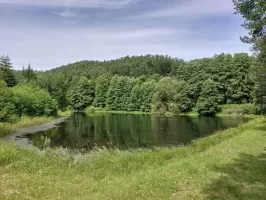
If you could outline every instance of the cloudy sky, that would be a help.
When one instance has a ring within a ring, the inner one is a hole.
[[[0,54],[6,54],[10,55],[15,69],[20,69],[30,63],[34,69],[43,70],[82,60],[110,60],[128,55],[161,54],[188,60],[193,58],[206,57],[223,52],[228,53],[249,52],[249,46],[240,42],[239,36],[247,34],[241,26],[243,19],[239,16],[233,14],[234,10],[232,0],[0,0]]]

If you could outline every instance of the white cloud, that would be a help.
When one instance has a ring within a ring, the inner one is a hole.
[[[0,3],[17,4],[31,5],[42,6],[49,6],[56,7],[61,6],[79,7],[98,8],[121,8],[126,6],[130,4],[139,1],[137,0],[0,0]]]
[[[198,17],[206,15],[217,14],[225,14],[232,13],[234,12],[232,0],[187,0],[174,5],[170,5],[168,6],[170,7],[159,10],[151,12],[145,13],[141,15],[131,17],[129,18],[140,19],[147,19],[152,18],[169,17],[177,16],[184,17]]]
[[[68,7],[62,12],[52,12],[53,14],[63,17],[68,17],[66,18],[72,17],[76,17],[77,15],[77,14],[71,11],[70,10]]]

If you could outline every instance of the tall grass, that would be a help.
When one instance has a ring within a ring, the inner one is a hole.
[[[13,132],[17,129],[26,127],[31,126],[39,125],[51,122],[52,121],[56,118],[54,117],[48,117],[46,116],[36,117],[22,116],[21,118],[17,118],[14,122],[15,123],[0,123],[0,137],[2,137],[9,134]],[[58,111],[58,117],[66,117],[71,115],[72,113],[71,109],[66,111]]]
[[[180,159],[185,158],[194,154],[202,152],[209,148],[218,144],[228,139],[236,136],[248,130],[261,123],[266,122],[266,118],[262,117],[259,117],[245,124],[239,125],[238,127],[229,129],[224,131],[219,131],[215,134],[204,138],[198,139],[194,141],[190,145],[186,146],[172,147],[173,148],[160,147],[149,150],[144,150],[142,149],[129,151],[113,150],[103,149],[94,151],[84,156],[80,156],[76,161],[81,161],[86,163],[86,168],[90,167],[92,170],[96,170],[102,166],[105,166],[106,170],[105,172],[116,173],[125,172],[130,173],[130,172],[153,166],[159,166],[167,163],[174,159]]]
[[[156,148],[152,150],[139,150],[125,151],[100,149],[84,155],[80,154],[70,154],[63,149],[49,150],[40,153],[33,149],[24,149],[15,145],[0,141],[0,186],[0,199],[89,199],[114,199],[118,200],[127,199],[151,199],[155,200],[168,199],[207,199],[205,192],[207,187],[208,194],[215,191],[221,186],[220,199],[259,199],[265,192],[262,184],[256,186],[249,172],[246,178],[251,180],[252,184],[243,181],[243,173],[238,166],[233,168],[235,173],[234,182],[238,176],[242,178],[239,183],[237,181],[238,190],[231,190],[225,179],[224,185],[217,184],[213,189],[216,180],[222,180],[224,173],[213,171],[224,165],[234,163],[239,154],[246,153],[257,155],[265,148],[266,138],[264,132],[266,128],[266,118],[260,117],[242,125],[223,131],[219,131],[214,135],[194,141],[191,145],[171,148]],[[259,195],[248,196],[243,192],[249,185],[252,190],[261,189]],[[255,168],[250,173],[256,175],[255,182],[261,177],[265,178],[265,174]],[[253,159],[252,164],[264,169],[265,164]],[[247,170],[248,160],[240,164]],[[233,171],[229,167],[226,172]]]
[[[222,114],[226,114],[241,115],[247,115],[256,114],[256,108],[254,104],[224,104],[226,105],[222,105]]]
[[[23,116],[15,123],[0,123],[0,137],[2,137],[13,132],[17,129],[26,127],[31,126],[43,124],[50,122],[56,118],[52,117],[44,117],[46,116],[40,117],[33,117]]]

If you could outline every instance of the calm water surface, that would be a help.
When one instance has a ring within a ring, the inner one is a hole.
[[[156,146],[170,146],[190,143],[194,139],[207,136],[218,130],[221,130],[236,126],[241,123],[247,122],[247,119],[238,117],[218,117],[214,118],[202,117],[194,117],[180,116],[170,117],[146,115],[107,114],[101,114],[87,115],[84,113],[76,113],[66,121],[60,124],[56,128],[31,134],[26,134],[22,136],[27,138],[30,143],[40,148],[51,147],[61,147],[73,149],[89,150],[97,147],[101,147],[125,149],[142,147],[143,148],[148,148]]]

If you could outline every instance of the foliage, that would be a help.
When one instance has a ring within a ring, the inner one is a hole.
[[[102,75],[96,79],[95,92],[95,98],[93,104],[95,107],[104,108],[106,107],[107,95],[110,83],[110,77],[107,75]]]
[[[202,92],[201,90],[200,96],[197,103],[196,108],[197,112],[201,115],[208,116],[212,116],[216,115],[216,113],[220,111],[220,107],[219,104],[221,101],[221,97],[218,91],[217,86],[217,85],[213,80],[209,79],[205,81],[202,87]]]
[[[132,90],[130,100],[130,106],[129,106],[131,111],[132,111],[151,112],[151,108],[152,100],[156,83],[155,82],[154,80],[149,80],[146,82],[140,83],[135,85],[135,86]]]
[[[11,60],[9,56],[2,55],[1,57],[0,55],[0,80],[2,80],[6,82],[8,87],[12,87],[16,85],[16,82],[14,74],[12,70],[13,66],[12,68]]]
[[[108,98],[107,99],[107,104],[110,108],[111,110],[115,110],[126,111],[130,110],[131,91],[137,83],[137,81],[135,78],[131,77],[124,76],[118,77],[119,76],[114,76],[111,81],[109,90],[107,94]]]
[[[56,116],[57,112],[57,104],[55,100],[50,96],[48,92],[44,90],[37,86],[27,85],[23,85],[21,86],[17,86],[11,89],[14,95],[13,99],[17,115],[20,116],[26,115],[31,116],[44,116],[42,115],[51,116]]]
[[[49,73],[45,74],[43,73],[39,73],[37,79],[38,85],[42,88],[48,91],[51,96],[57,101],[59,109],[64,110],[62,111],[66,110],[66,109],[69,104],[67,97],[67,93],[69,86],[69,82],[68,78],[64,75],[59,73],[60,74],[55,74]]]
[[[90,106],[103,109],[107,111],[155,112],[172,114],[191,111],[196,105],[201,95],[203,83],[210,78],[216,82],[218,92],[221,96],[221,104],[236,103],[250,103],[254,101],[254,95],[258,94],[254,91],[255,63],[254,58],[246,54],[242,53],[233,55],[227,54],[216,55],[210,58],[197,59],[189,61],[185,61],[180,59],[174,59],[167,56],[152,55],[127,57],[115,60],[101,62],[91,61],[84,61],[72,64],[48,71],[44,72],[34,71],[29,64],[27,69],[15,72],[16,81],[20,85],[31,85],[33,88],[38,86],[49,92],[52,98],[56,100],[59,109],[63,111],[70,106],[76,110],[83,110]],[[255,101],[260,102],[262,98],[256,98]]]
[[[91,105],[92,105],[95,95],[95,87],[93,82],[84,77],[82,77],[79,81],[77,85],[71,90],[69,97],[69,99],[71,107],[75,110],[81,111],[85,109],[87,107]]]
[[[184,81],[180,81],[179,84],[180,89],[179,92],[176,93],[174,97],[174,101],[176,104],[179,111],[180,112],[186,112],[190,111],[193,107],[194,105],[193,100],[193,96],[190,89],[190,85],[186,82]]]
[[[240,53],[242,54],[235,54],[233,58],[233,62],[232,69],[231,77],[228,79],[227,98],[227,103],[251,103],[252,101],[252,94],[254,86],[254,82],[251,77],[250,72],[250,68],[252,65],[252,61],[249,56],[245,53]]]
[[[163,114],[167,112],[176,113],[180,112],[179,111],[177,106],[174,101],[174,96],[181,90],[181,86],[180,82],[179,82],[173,78],[167,77],[165,77],[158,82],[155,88],[155,93],[154,93],[152,101],[153,109],[154,112],[158,112]]]
[[[259,67],[257,74],[257,78],[255,90],[255,103],[259,113],[265,115],[266,113],[266,65],[264,66],[259,65],[258,67]]]
[[[22,71],[22,75],[26,80],[27,84],[28,83],[32,81],[36,81],[37,79],[37,77],[33,69],[32,70],[30,63],[26,69],[23,67]]]
[[[116,97],[115,95],[117,82],[119,77],[115,75],[115,76],[112,77],[109,88],[107,93],[107,97],[106,104],[107,110],[114,110],[116,109],[115,104]]]
[[[13,94],[10,88],[8,88],[6,83],[5,82],[0,80],[0,115],[0,122],[7,121],[9,121],[13,114],[14,115],[15,113],[15,107],[13,103]]]
[[[258,109],[259,113],[266,114],[266,89],[265,85],[266,69],[265,70],[266,64],[266,14],[265,16],[266,10],[266,0],[233,0],[235,6],[236,12],[244,17],[245,21],[243,25],[249,32],[249,37],[245,36],[240,39],[244,42],[253,44],[253,48],[257,56],[257,62],[256,67],[257,65],[255,80],[256,85],[255,90],[255,102]]]
[[[252,114],[256,114],[256,108],[254,104],[226,104],[221,106],[222,114],[234,114],[239,115]]]
[[[236,13],[241,14],[245,19],[246,20],[243,25],[249,32],[250,37],[244,36],[246,37],[242,37],[242,41],[248,43],[252,43],[255,45],[257,45],[260,39],[265,36],[266,30],[266,15],[265,17],[266,9],[266,1],[264,0],[233,0],[234,6],[235,4]]]
[[[144,75],[150,76],[158,74],[163,76],[174,75],[176,72],[176,68],[184,63],[184,60],[174,59],[168,56],[154,55],[146,55],[144,56],[140,56],[124,57],[120,59],[100,62],[98,61],[84,61],[78,62],[64,66],[51,70],[54,73],[63,73],[69,76],[77,75],[80,76],[92,77],[93,78],[101,76],[103,74],[108,74],[112,76],[116,75],[121,76],[127,76],[138,77]]]

